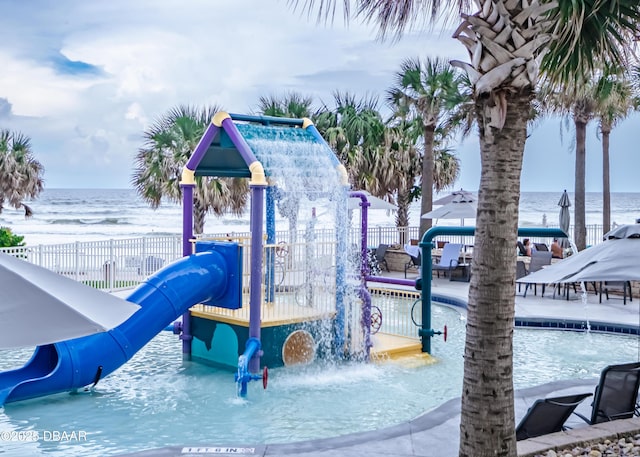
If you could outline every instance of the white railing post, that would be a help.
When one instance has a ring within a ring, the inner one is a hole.
[[[74,272],[75,280],[79,282],[80,270],[79,272],[80,266],[80,242],[76,240],[75,245],[75,265]]]
[[[114,240],[110,238],[109,243],[109,264],[107,268],[108,273],[109,287],[110,290],[113,290],[114,288],[115,264],[114,257]]]
[[[141,267],[140,265],[141,273],[143,278],[146,278],[147,274],[146,255],[147,257],[147,238],[146,236],[142,238],[141,259]]]

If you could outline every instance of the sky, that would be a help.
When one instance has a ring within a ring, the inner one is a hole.
[[[334,22],[326,25],[294,9],[284,0],[117,0],[102,1],[68,0],[0,0],[0,128],[20,131],[31,138],[35,158],[45,166],[45,188],[130,188],[135,153],[143,144],[143,131],[171,108],[181,104],[194,106],[219,105],[229,112],[255,114],[260,96],[283,96],[291,92],[312,96],[318,106],[322,103],[332,106],[334,91],[350,92],[359,96],[378,96],[382,102],[403,60],[415,57],[439,57],[469,61],[463,46],[451,37],[451,30],[430,32],[412,31],[398,41],[378,41],[375,26],[352,21],[346,26],[338,13]],[[530,132],[525,152],[522,191],[572,191],[574,186],[573,132],[556,119],[550,119]],[[614,192],[638,192],[636,144],[638,117],[634,115],[619,125],[611,137],[611,187]],[[461,161],[461,175],[453,187],[477,190],[480,179],[480,161],[477,135],[453,145]],[[593,122],[587,135],[587,192],[602,191],[600,142]]]

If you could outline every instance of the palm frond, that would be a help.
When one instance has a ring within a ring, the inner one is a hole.
[[[14,132],[4,129],[0,133],[0,207],[6,201],[16,209],[24,208],[26,217],[30,217],[33,213],[32,209],[23,203],[24,199],[37,197],[43,189],[44,185],[43,177],[44,173],[44,168],[41,163],[34,158],[30,138],[20,132]]]
[[[426,29],[440,22],[444,27],[457,18],[460,12],[468,12],[472,6],[470,0],[457,0],[453,1],[443,0],[358,0],[358,15],[364,17],[368,22],[375,23],[378,27],[378,36],[382,39],[390,36],[395,39],[399,39],[407,30],[415,28]]]
[[[549,44],[547,53],[542,57],[541,68],[552,86],[563,85],[576,89],[597,72],[602,62],[627,65],[634,54],[634,43],[637,36],[637,29],[640,22],[640,3],[635,0],[584,0],[580,1],[566,0],[557,0],[558,7],[548,12],[554,24],[552,33],[555,38]]]

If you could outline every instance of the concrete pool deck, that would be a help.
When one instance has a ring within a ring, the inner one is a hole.
[[[434,456],[443,457],[454,457],[458,455],[460,413],[460,398],[454,398],[412,420],[387,428],[324,439],[284,444],[255,445],[249,441],[240,440],[235,443],[219,443],[211,436],[211,445],[175,446],[138,452],[127,455],[139,457],[207,456],[246,455],[271,457],[288,456],[323,457],[359,457],[365,455],[384,457]],[[568,300],[559,297],[553,298],[553,291],[548,291],[543,298],[539,287],[537,296],[530,289],[524,298],[522,292],[516,293],[516,319],[527,325],[541,326],[545,322],[578,329],[588,321],[594,331],[601,324],[605,330],[608,326],[637,332],[640,325],[640,299],[636,298],[624,305],[621,297],[611,297],[600,304],[598,296],[591,292],[585,306],[579,296],[571,291]],[[620,420],[589,426],[574,415],[566,422],[572,429],[566,432],[561,432],[518,442],[518,456],[533,456],[549,449],[565,449],[574,445],[582,446],[607,439],[616,440],[620,437],[640,433],[640,418]],[[553,396],[593,392],[598,382],[597,378],[553,382],[515,392],[515,416],[517,424],[536,399]],[[432,293],[467,301],[469,283],[449,281],[445,279],[434,279]],[[576,411],[588,417],[591,411],[591,400],[587,399],[578,406]],[[402,273],[396,275],[393,271],[390,276],[403,277]]]

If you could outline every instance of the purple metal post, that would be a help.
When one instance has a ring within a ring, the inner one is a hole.
[[[251,259],[250,286],[250,308],[249,337],[260,339],[261,329],[261,295],[262,283],[263,237],[264,194],[266,186],[262,185],[251,185],[251,211],[250,220],[251,242],[251,251],[250,255]],[[249,362],[249,373],[258,373],[260,369],[260,361],[261,351],[257,351],[255,355]]]
[[[248,145],[243,137],[238,130],[234,123],[232,119],[228,117],[222,121],[222,126],[237,149],[247,165],[251,165],[252,163],[258,161]]]
[[[192,249],[191,240],[193,237],[193,191],[196,184],[181,184],[183,195],[183,241],[182,245],[183,249],[183,256],[188,256],[192,254]],[[191,356],[191,348],[192,336],[190,333],[190,312],[186,311],[182,316],[182,332],[180,336],[182,343],[183,360],[190,360]]]
[[[368,277],[370,272],[368,262],[368,243],[367,239],[368,223],[368,207],[372,205],[368,202],[366,194],[356,191],[354,192],[350,192],[350,197],[355,198],[360,198],[361,200],[360,206],[362,207],[361,216],[361,274],[363,278]]]
[[[361,286],[359,292],[361,298],[363,302],[362,307],[362,318],[361,325],[364,330],[365,346],[365,354],[366,360],[369,360],[370,350],[373,345],[371,341],[371,296],[366,286],[366,278],[368,278],[370,272],[368,260],[368,240],[367,236],[368,222],[368,209],[371,205],[365,193],[357,192],[350,192],[350,198],[360,198],[361,214]]]
[[[194,151],[191,155],[185,167],[192,171],[196,169],[212,142],[219,130],[219,127],[215,126],[214,124],[210,123],[204,133],[202,137],[196,147]]]
[[[185,170],[183,173],[183,182],[180,183],[183,193],[183,256],[187,256],[191,255],[193,251],[191,243],[191,239],[193,239],[193,191],[195,187],[194,172],[208,149],[219,130],[218,127],[210,123],[191,156],[185,166]],[[188,311],[182,315],[182,332],[180,336],[182,342],[183,360],[191,360],[191,350],[192,336],[190,333],[190,312]]]
[[[193,192],[196,184],[181,184],[180,186],[183,192],[183,203],[182,207],[183,217],[183,229],[182,252],[183,256],[191,255],[193,251],[191,241],[193,238]]]
[[[362,307],[361,326],[364,331],[364,340],[365,358],[368,362],[370,359],[370,350],[373,346],[371,339],[371,296],[363,281],[359,291],[360,298],[362,299]]]

